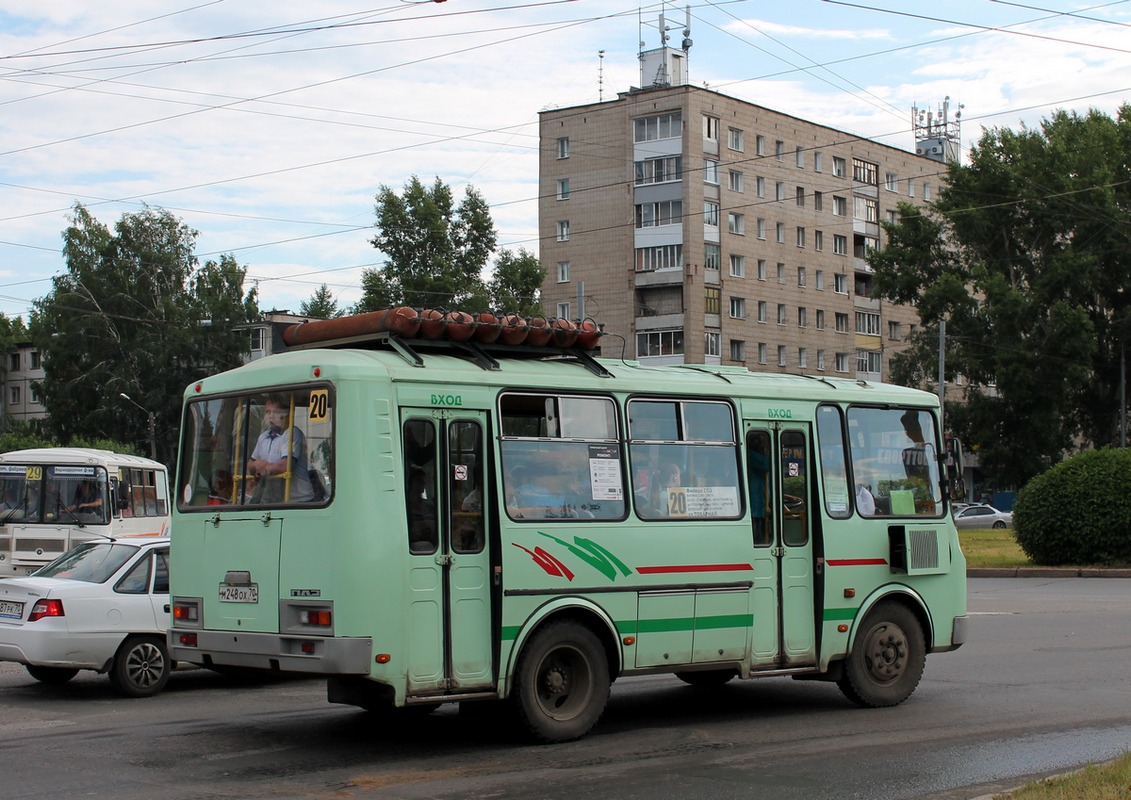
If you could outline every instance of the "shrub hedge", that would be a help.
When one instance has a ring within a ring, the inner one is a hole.
[[[1083,453],[1059,464],[1029,481],[1018,494],[1013,513],[1014,534],[1021,548],[1034,563],[1040,565],[1102,565],[1131,563],[1131,450],[1107,448]]]

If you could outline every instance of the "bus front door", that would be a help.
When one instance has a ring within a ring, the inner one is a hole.
[[[746,442],[755,572],[752,664],[757,670],[814,665],[816,661],[813,552],[807,426],[759,425],[747,424]]]
[[[406,502],[409,518],[409,579],[408,583],[409,695],[432,695],[488,689],[494,686],[490,568],[487,538],[489,508],[486,481],[486,415],[480,412],[405,411],[404,416]]]

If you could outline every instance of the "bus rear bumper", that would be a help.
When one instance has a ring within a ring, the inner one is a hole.
[[[273,671],[330,675],[370,675],[372,638],[337,638],[223,631],[172,628],[167,635],[172,659],[208,666],[225,666],[261,669]],[[195,640],[195,647],[184,643]]]

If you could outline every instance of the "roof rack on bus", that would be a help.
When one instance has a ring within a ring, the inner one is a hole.
[[[574,358],[599,377],[611,377],[611,373],[594,358],[603,329],[590,317],[576,323],[564,318],[524,317],[517,314],[495,315],[488,312],[472,313],[439,309],[415,310],[406,305],[382,310],[333,319],[308,321],[290,326],[283,331],[283,340],[289,349],[363,347],[393,349],[413,366],[424,367],[420,351],[439,351],[469,356],[485,370],[498,370],[499,363],[495,356],[535,358]]]

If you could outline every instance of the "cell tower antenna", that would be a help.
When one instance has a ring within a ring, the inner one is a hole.
[[[598,79],[599,87],[599,102],[603,102],[603,63],[605,52],[603,49],[598,51],[599,63]]]

